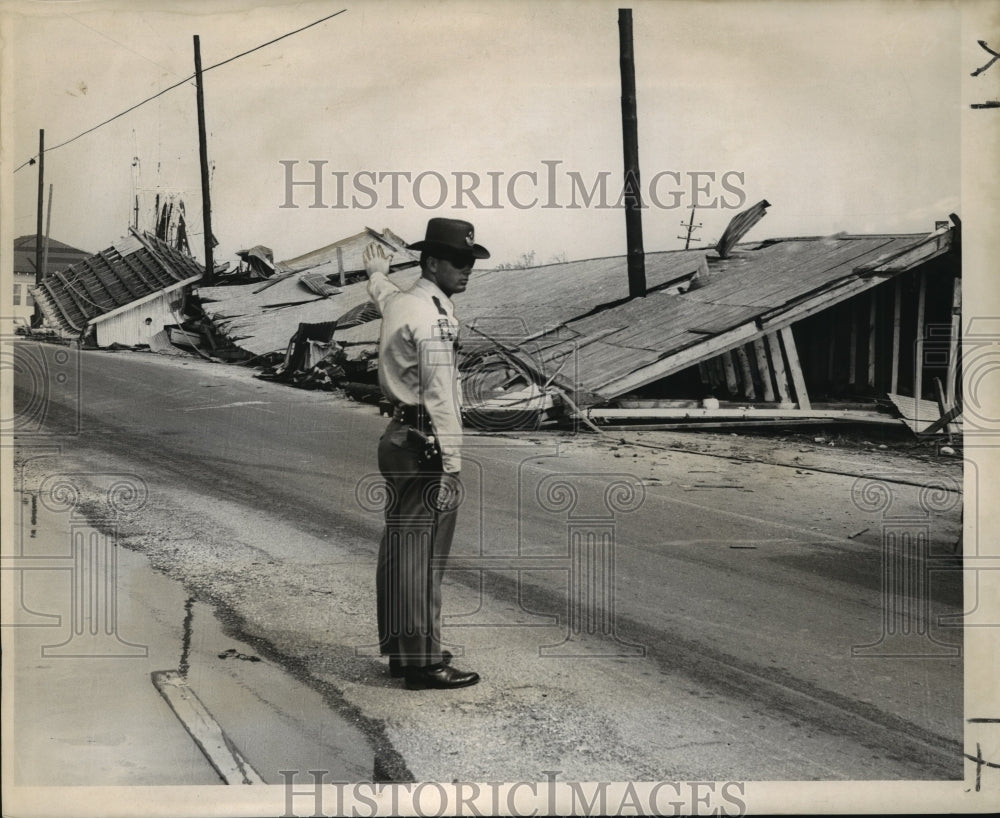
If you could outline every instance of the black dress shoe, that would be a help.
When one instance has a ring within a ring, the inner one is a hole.
[[[401,678],[405,675],[404,667],[396,656],[390,656],[389,663],[389,674],[391,678]],[[452,653],[446,650],[442,650],[442,664],[449,665],[453,658]]]
[[[410,690],[433,689],[449,689],[470,686],[478,683],[480,677],[477,673],[460,671],[448,665],[439,664],[420,668],[407,668],[405,672],[406,686]]]

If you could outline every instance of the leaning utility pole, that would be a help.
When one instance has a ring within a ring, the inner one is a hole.
[[[624,182],[623,195],[625,207],[629,297],[645,297],[646,285],[641,215],[641,200],[639,171],[636,96],[631,9],[619,9],[620,61],[622,95],[621,99],[624,154]]]
[[[194,51],[196,82],[198,123],[202,190],[203,224],[205,247],[205,273],[203,279],[203,284],[212,284],[214,275],[213,246],[213,238],[211,224],[210,186],[204,104],[203,76],[202,72],[199,35],[194,35]]]
[[[698,238],[692,238],[692,231],[701,227],[702,227],[702,223],[694,224],[695,207],[693,204],[689,223],[681,222],[681,226],[687,228],[687,233],[686,237],[682,236],[678,236],[679,239],[685,239],[685,250],[689,249],[691,241],[702,241]]]
[[[35,286],[37,287],[41,285],[45,272],[43,268],[43,216],[44,194],[44,129],[40,129],[39,135],[38,178],[37,217],[35,253]],[[34,328],[40,326],[42,321],[42,313],[36,298],[31,324]]]

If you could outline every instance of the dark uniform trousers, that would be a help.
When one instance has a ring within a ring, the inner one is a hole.
[[[458,510],[440,512],[433,507],[432,498],[440,482],[441,461],[421,462],[419,451],[407,442],[407,425],[393,419],[380,440],[378,451],[379,468],[388,485],[385,515],[386,526],[381,540],[377,569],[377,605],[381,654],[399,657],[402,666],[422,666],[441,662],[441,584],[444,565],[450,551]]]

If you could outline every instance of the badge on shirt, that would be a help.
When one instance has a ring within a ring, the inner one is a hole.
[[[453,342],[456,341],[456,335],[453,327],[450,321],[447,318],[443,317],[438,319],[435,334],[434,332],[435,337],[444,340]]]

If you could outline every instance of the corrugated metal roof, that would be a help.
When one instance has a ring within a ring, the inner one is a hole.
[[[53,272],[31,291],[47,319],[56,324],[66,333],[78,334],[94,319],[178,284],[201,276],[204,270],[194,259],[175,250],[164,242],[148,234],[140,236],[135,231],[113,246],[74,264],[65,270]]]

